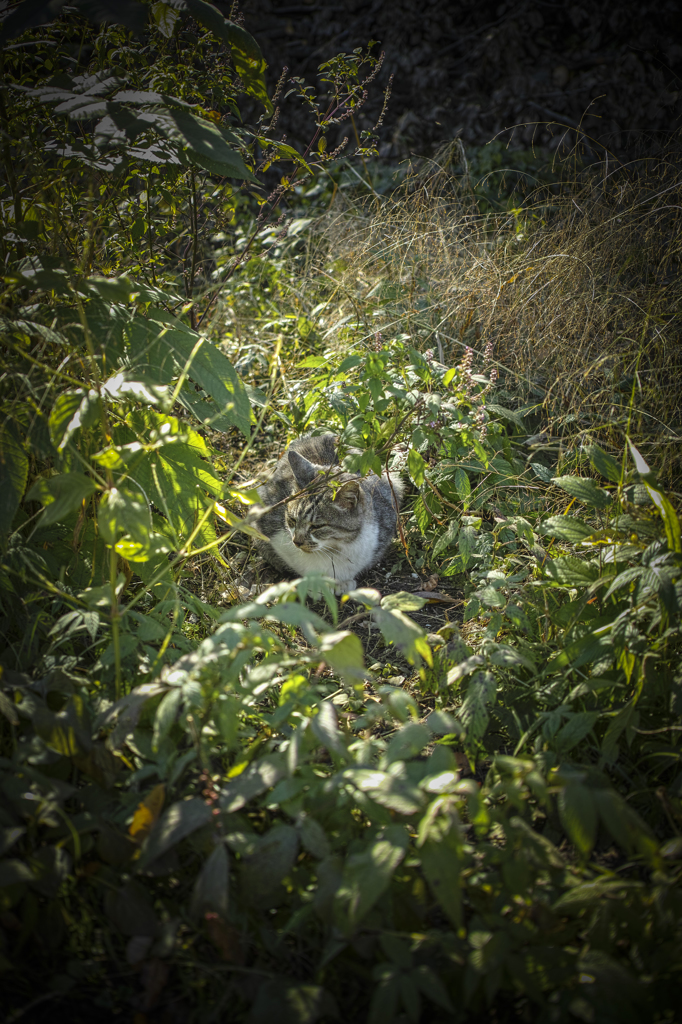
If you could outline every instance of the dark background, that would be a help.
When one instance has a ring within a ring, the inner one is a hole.
[[[682,104],[682,4],[679,0],[555,3],[544,0],[492,3],[479,0],[311,0],[292,4],[278,0],[245,0],[241,6],[246,28],[258,39],[268,63],[270,84],[274,85],[284,65],[313,85],[319,64],[343,49],[347,52],[375,38],[386,53],[385,65],[374,85],[358,127],[368,127],[377,120],[383,99],[382,93],[391,72],[395,75],[389,110],[381,134],[380,156],[397,160],[411,153],[426,155],[441,143],[460,135],[466,146],[482,145],[497,135],[514,148],[528,148],[533,139],[537,145],[556,147],[565,131],[555,123],[585,130],[589,154],[603,155],[602,146],[622,160],[658,151],[663,140],[679,127]],[[291,141],[304,146],[312,134],[310,121],[291,97],[284,105],[278,127]],[[347,123],[338,127],[340,136],[349,129]]]

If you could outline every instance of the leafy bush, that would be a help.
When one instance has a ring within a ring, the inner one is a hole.
[[[342,252],[350,231],[380,231],[382,220],[362,219],[348,183],[316,140],[362,99],[362,55],[341,56],[321,68],[329,96],[313,130],[320,182],[310,180],[311,163],[238,119],[241,90],[269,109],[256,42],[206,3],[123,6],[124,26],[154,18],[139,43],[117,24],[94,29],[73,12],[49,26],[39,47],[6,46],[16,85],[5,92],[6,175],[2,200],[5,258],[2,403],[0,742],[0,966],[10,1014],[128,1012],[176,1014],[182,1020],[348,1020],[673,1021],[680,978],[680,625],[682,545],[675,504],[632,440],[622,452],[585,434],[580,448],[560,451],[532,438],[536,409],[520,405],[491,346],[450,360],[407,281],[352,279]],[[396,543],[396,560],[440,581],[414,593],[364,586],[339,602],[328,579],[311,577],[240,592],[237,551],[254,535],[252,467],[288,435],[334,429],[347,469],[407,475],[412,486]],[[295,170],[266,197],[257,187],[257,163],[288,158]],[[430,635],[414,619],[429,601],[465,609]],[[382,660],[368,667],[359,633],[365,624],[382,637]],[[285,237],[271,215],[285,193],[296,215]],[[5,44],[30,25],[22,5],[5,20]],[[398,215],[414,182],[384,202]],[[76,62],[68,82],[46,78],[66,61]],[[340,192],[347,212],[316,217]],[[310,283],[319,256],[326,284]]]

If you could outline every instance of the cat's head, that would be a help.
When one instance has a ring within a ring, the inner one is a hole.
[[[302,488],[317,484],[307,492],[288,502],[285,509],[285,524],[295,546],[306,552],[319,551],[333,553],[338,552],[343,544],[351,542],[362,527],[362,496],[359,479],[343,474],[328,481],[324,480],[324,470],[331,468],[314,465],[295,451],[289,451],[288,459],[297,484]]]

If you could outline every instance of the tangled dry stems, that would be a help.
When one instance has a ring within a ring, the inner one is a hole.
[[[560,185],[538,187],[521,202],[508,201],[503,212],[481,212],[468,177],[452,174],[452,146],[418,172],[391,196],[357,204],[342,198],[328,213],[310,269],[335,261],[338,322],[349,312],[365,328],[368,340],[378,329],[387,338],[401,330],[411,334],[422,348],[433,347],[451,361],[468,345],[481,352],[492,340],[505,387],[526,401],[543,406],[553,434],[575,443],[596,435],[614,450],[622,450],[626,430],[672,486],[679,477],[682,457],[682,351],[680,347],[682,174],[678,139],[664,156],[627,166],[592,165],[564,178]]]

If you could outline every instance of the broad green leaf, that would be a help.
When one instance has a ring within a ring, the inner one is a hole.
[[[351,680],[362,680],[366,675],[364,664],[364,654],[361,641],[355,634],[349,631],[340,631],[333,633],[327,633],[323,636],[320,648],[320,655],[329,666],[344,678]]]
[[[80,472],[71,472],[56,476],[40,478],[33,486],[27,495],[28,500],[39,500],[45,507],[41,522],[44,526],[60,521],[80,508],[83,501],[91,496],[96,491],[96,486],[91,478]]]
[[[456,930],[462,926],[461,875],[464,866],[459,845],[452,837],[447,836],[439,841],[428,838],[419,851],[423,871],[432,894]]]
[[[549,558],[545,561],[543,568],[545,575],[561,585],[571,587],[577,587],[590,586],[599,576],[599,569],[596,565],[572,556],[565,556],[553,559]]]
[[[627,853],[640,853],[650,861],[656,858],[658,850],[658,844],[645,823],[616,790],[604,787],[593,791],[594,799],[600,818],[619,846]]]
[[[73,432],[80,424],[79,410],[85,394],[85,390],[79,389],[78,390],[62,393],[55,402],[49,417],[49,427],[52,442],[56,448],[61,449]]]
[[[228,813],[236,812],[246,805],[248,801],[270,789],[286,774],[286,766],[283,756],[278,754],[274,754],[265,756],[252,764],[234,778],[229,779],[223,787],[220,799],[220,807]]]
[[[401,826],[391,825],[386,829],[382,838],[369,843],[363,851],[351,854],[346,858],[341,885],[336,894],[335,903],[335,919],[337,925],[345,935],[352,934],[360,922],[388,887],[395,871],[404,858],[407,851],[408,841],[407,832]]]
[[[425,479],[426,464],[420,453],[412,447],[408,453],[407,466],[410,477],[417,488],[421,488]]]
[[[133,539],[143,546],[147,546],[152,525],[151,513],[147,505],[141,500],[142,496],[130,491],[126,488],[112,488],[104,494],[99,506],[98,515],[99,529],[106,543],[112,546],[115,545],[121,533],[130,534]]]
[[[469,683],[465,699],[458,713],[458,717],[466,732],[468,744],[475,744],[482,738],[486,730],[489,718],[489,706],[496,702],[497,686],[495,678],[490,672],[480,670],[475,672]]]
[[[476,529],[471,525],[467,525],[462,527],[459,533],[458,544],[458,548],[464,568],[468,567],[472,554],[476,545],[477,535]]]
[[[214,401],[223,420],[237,426],[247,438],[250,433],[250,404],[243,384],[231,363],[223,353],[206,338],[190,330],[171,318],[177,326],[164,326],[160,323],[137,323],[132,337],[133,343],[139,346],[150,369],[158,374],[158,383],[169,383],[178,372],[186,372]],[[150,311],[150,317],[161,316],[160,311]],[[169,320],[166,313],[162,319]]]
[[[139,863],[140,869],[145,869],[156,860],[193,832],[209,823],[211,819],[211,808],[198,797],[187,800],[178,801],[169,807],[155,824],[144,847]]]
[[[174,29],[179,16],[178,12],[171,7],[171,5],[161,0],[152,5],[152,17],[159,31],[164,38],[170,38],[173,34]]]
[[[409,815],[416,813],[424,806],[425,796],[420,790],[405,779],[377,769],[361,769],[348,769],[343,772],[343,777],[352,783],[360,792],[365,793],[381,806],[400,814]]]
[[[577,782],[570,782],[561,789],[558,802],[560,819],[570,839],[583,856],[588,856],[592,849],[596,840],[598,818],[592,789]]]
[[[456,521],[452,520],[438,538],[434,546],[433,554],[436,558],[441,552],[454,545],[459,532],[459,525]]]
[[[11,422],[6,422],[0,429],[0,534],[9,533],[14,518],[25,490],[29,468],[28,458],[19,435]]]
[[[596,445],[591,445],[588,450],[591,463],[595,470],[612,483],[619,484],[621,479],[621,466],[609,455]]]
[[[255,851],[242,859],[239,883],[244,899],[259,908],[264,908],[274,905],[279,901],[277,891],[282,881],[291,870],[298,853],[300,838],[298,830],[291,825],[278,823],[258,839]]]
[[[423,630],[412,620],[398,610],[390,610],[382,608],[374,608],[371,613],[372,617],[379,627],[386,641],[393,644],[411,664],[417,663],[423,658],[430,667],[433,662],[432,652],[428,644]]]
[[[666,536],[670,550],[677,553],[682,553],[682,540],[679,519],[674,507],[668,499],[666,495],[658,486],[645,481],[646,490],[663,520]]]
[[[175,722],[183,699],[182,690],[178,687],[174,687],[164,695],[156,711],[154,722],[154,729],[152,741],[152,750],[156,752]]]
[[[416,722],[408,722],[399,729],[391,739],[386,750],[382,763],[386,765],[399,760],[410,760],[416,757],[430,741],[430,730],[426,725]]]
[[[331,851],[331,846],[322,826],[313,818],[307,815],[303,819],[300,825],[300,831],[301,843],[304,849],[313,856],[320,860],[322,860],[330,855]]]
[[[591,731],[600,716],[600,712],[580,712],[573,715],[562,727],[554,738],[554,742],[562,754],[566,754],[581,742]]]
[[[155,126],[169,140],[180,143],[191,161],[216,175],[244,180],[258,184],[258,180],[246,165],[241,155],[234,147],[234,136],[208,121],[185,110],[169,109],[162,115],[156,115]]]
[[[205,862],[195,882],[190,905],[190,912],[196,918],[201,918],[206,911],[215,912],[226,921],[228,914],[229,890],[229,868],[228,853],[224,843],[219,841]]]
[[[471,493],[471,485],[468,475],[465,470],[461,468],[457,468],[454,477],[454,482],[455,488],[460,499],[464,504],[465,508],[468,507],[468,500]]]
[[[611,494],[598,486],[596,482],[590,478],[568,475],[552,478],[553,483],[583,503],[596,508],[605,508],[612,500]]]
[[[381,607],[387,610],[416,611],[422,608],[426,603],[425,599],[409,592],[401,591],[388,595],[381,600]]]
[[[335,709],[331,701],[322,701],[318,707],[318,712],[311,721],[311,730],[320,742],[334,758],[344,760],[349,758],[348,752],[340,733]]]
[[[571,516],[564,516],[560,515],[550,517],[539,524],[537,531],[539,535],[554,537],[577,545],[586,537],[595,532],[595,528]]]

